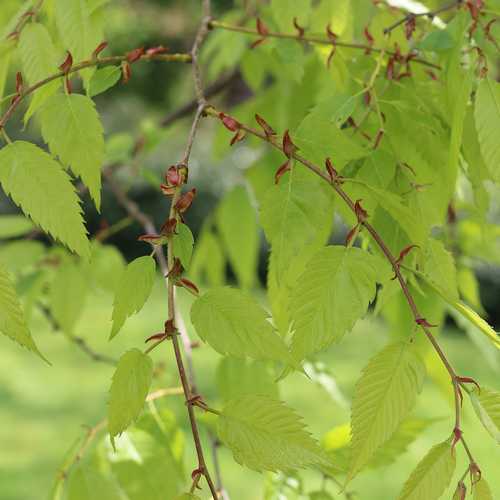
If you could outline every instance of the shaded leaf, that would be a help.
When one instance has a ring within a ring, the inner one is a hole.
[[[500,392],[485,387],[481,387],[479,394],[477,389],[475,389],[469,394],[475,411],[482,424],[491,436],[500,444]]]

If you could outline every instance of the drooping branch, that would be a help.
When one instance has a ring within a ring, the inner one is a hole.
[[[211,29],[221,29],[240,33],[261,38],[272,38],[291,39],[301,43],[305,42],[336,47],[341,47],[349,49],[360,50],[368,54],[371,52],[376,53],[380,53],[385,49],[366,44],[351,42],[347,42],[341,41],[336,38],[316,35],[306,35],[268,31],[263,36],[258,30],[242,26],[236,25],[214,20],[210,22]],[[437,69],[442,69],[439,65],[418,57],[411,57],[409,61]],[[395,51],[384,50],[386,56],[392,57],[397,55]]]
[[[475,466],[475,462],[461,430],[461,421],[462,377],[458,376],[441,347],[430,330],[430,326],[426,320],[421,314],[417,306],[406,281],[402,274],[398,260],[392,253],[376,229],[365,219],[358,220],[360,225],[364,227],[378,246],[390,264],[398,281],[416,324],[423,332],[429,341],[449,374],[453,388],[455,404],[455,423],[453,431],[454,443],[460,441],[467,453],[471,466]],[[216,118],[229,117],[244,132],[259,138],[298,162],[329,184],[336,194],[340,197],[353,213],[357,216],[358,210],[355,203],[341,186],[341,182],[310,161],[295,152],[285,152],[283,144],[274,136],[260,131],[239,122],[235,119],[211,106],[206,109],[206,115]]]

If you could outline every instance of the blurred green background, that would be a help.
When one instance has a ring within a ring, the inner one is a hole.
[[[8,340],[1,338],[0,389],[0,500],[38,500],[46,497],[63,456],[74,440],[85,433],[85,426],[94,425],[105,416],[107,394],[113,368],[91,360],[61,333],[54,331],[42,314],[34,313],[31,326],[37,342],[54,365],[50,368]],[[184,145],[188,120],[181,121],[166,129],[159,129],[154,125],[192,97],[189,67],[171,64],[146,64],[134,66],[134,76],[128,85],[120,85],[96,99],[108,139],[108,163],[119,162],[133,146],[138,133],[146,137],[145,154],[126,170],[116,173],[121,182],[131,188],[130,195],[160,224],[166,209],[165,199],[155,187],[166,167],[177,160]],[[338,386],[333,393],[295,373],[281,384],[281,396],[305,418],[315,436],[321,437],[333,427],[349,422],[348,396],[368,359],[384,345],[393,332],[382,321],[360,321],[354,331],[322,357]],[[195,0],[111,1],[106,29],[111,52],[121,54],[135,47],[165,45],[176,51],[189,50],[199,17],[199,2]],[[352,489],[363,499],[383,500],[395,497],[415,464],[431,446],[447,437],[451,423],[451,406],[446,394],[429,379],[416,411],[419,416],[443,417],[427,429],[393,465],[363,474],[353,482]],[[75,334],[86,339],[95,350],[117,358],[125,349],[140,345],[144,338],[161,327],[165,313],[164,285],[158,280],[152,297],[142,311],[128,321],[121,335],[112,343],[107,344],[113,296],[97,290],[89,297]],[[220,161],[212,160],[213,124],[205,123],[195,144],[190,173],[192,183],[200,189],[197,201],[187,219],[196,237],[206,216],[211,213],[222,193],[243,178],[243,167],[253,161],[252,152],[243,148]],[[486,385],[497,386],[500,361],[496,355],[485,357],[480,339],[475,345],[450,319],[442,335],[444,348],[461,374],[473,377]],[[464,430],[495,495],[500,495],[498,446],[480,425],[466,400]],[[227,449],[220,452],[224,483],[233,500],[262,499],[266,477],[236,465]],[[500,273],[497,267],[478,268],[483,303],[495,327],[500,319]],[[194,361],[201,392],[210,400],[216,397],[216,369],[219,357],[207,347],[194,350]],[[102,215],[96,212],[88,198],[84,198],[89,230],[93,233],[122,219],[125,215],[105,185],[103,195]],[[129,259],[144,254],[144,245],[136,240],[142,231],[136,223],[108,239]],[[178,380],[170,345],[166,344],[153,352],[154,361],[165,363],[161,386],[177,386]],[[185,408],[179,398],[171,397],[157,402],[157,406],[171,409],[186,432],[185,457],[193,457],[193,451],[185,416]],[[36,140],[38,134],[34,120],[24,132],[21,123],[13,120],[9,130],[11,136]],[[250,92],[237,77],[224,98],[227,104],[238,102]],[[0,22],[4,22],[22,3],[15,0],[2,0]],[[318,474],[305,473],[305,492],[319,489],[322,480]],[[259,267],[261,279],[265,276],[267,250],[262,239]],[[16,208],[0,193],[0,213],[16,213]],[[217,16],[234,5],[232,0],[213,1]],[[186,318],[191,299],[181,292],[179,296]],[[457,476],[465,466],[465,457],[460,449]],[[197,334],[188,328],[194,340]]]

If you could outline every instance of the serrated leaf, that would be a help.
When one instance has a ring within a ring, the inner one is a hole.
[[[267,321],[266,312],[254,301],[252,297],[241,291],[227,287],[219,287],[209,291],[195,301],[191,310],[191,319],[199,336],[218,352],[224,355],[228,354],[240,358],[249,357],[258,360],[273,360],[288,363],[290,358],[287,348],[283,341],[273,330],[271,323]]]
[[[82,212],[78,198],[68,176],[62,169],[59,164],[41,149],[33,144],[22,141],[17,141],[0,149],[0,183],[4,190],[23,211],[28,216],[45,231],[83,257],[89,258],[90,248],[82,218]]]
[[[5,40],[0,43],[0,110],[2,106],[2,100],[4,97],[5,87],[9,73],[10,64],[12,56],[16,46],[15,42],[12,40]]]
[[[88,189],[99,211],[100,205],[101,169],[104,159],[104,147],[103,128],[99,116],[91,99],[84,95],[72,94],[58,94],[50,98],[41,109],[40,116],[42,127],[42,134],[53,155],[57,156],[65,166],[70,166],[74,174],[80,177]]]
[[[469,395],[475,411],[482,424],[491,436],[500,444],[500,393],[486,387],[481,387],[479,394],[476,388]]]
[[[296,413],[282,402],[266,396],[245,396],[232,400],[226,404],[218,419],[218,433],[222,442],[232,450],[235,461],[257,471],[267,470],[271,471],[296,469],[318,464],[329,463],[317,443],[305,429],[301,419]]]
[[[33,85],[58,71],[57,54],[49,33],[47,29],[42,24],[36,23],[28,23],[21,32],[18,45],[22,63],[23,70],[23,74],[30,85]],[[31,100],[30,105],[24,118],[26,124],[31,117],[49,97],[56,93],[61,84],[61,80],[59,79],[51,82],[36,90]]]
[[[377,449],[390,439],[402,421],[415,405],[416,397],[422,388],[425,374],[425,368],[422,362],[412,350],[411,344],[400,342],[388,346],[370,360],[356,386],[352,407],[352,456],[347,481],[351,480],[374,455]]]
[[[329,246],[319,251],[312,257],[292,294],[290,308],[295,332],[292,341],[292,353],[298,361],[325,348],[332,343],[341,339],[366,312],[369,304],[375,297],[377,282],[382,282],[390,278],[389,268],[383,260],[358,248],[348,248],[341,246]]]
[[[110,500],[122,500],[123,498],[119,488],[112,478],[107,477],[94,466],[79,464],[77,468],[71,473],[68,483],[67,494],[67,500],[91,500],[96,498],[100,498]]]
[[[139,415],[144,405],[151,383],[153,372],[153,364],[150,357],[137,349],[132,349],[124,354],[119,361],[112,379],[108,409],[108,428],[112,440],[129,426]]]
[[[140,311],[149,297],[154,283],[155,275],[155,262],[153,258],[149,256],[144,256],[136,259],[127,265],[120,278],[115,294],[112,318],[113,324],[110,336],[110,340],[119,332],[128,317]]]
[[[493,496],[490,488],[488,484],[482,476],[480,480],[473,484],[472,488],[473,494],[473,500],[493,500]]]
[[[57,323],[65,333],[72,334],[75,326],[84,308],[88,290],[88,285],[87,280],[83,273],[83,270],[73,263],[69,262],[60,266],[51,285],[50,292],[50,308],[53,316]]]
[[[92,254],[89,267],[89,275],[96,283],[101,288],[108,291],[115,292],[119,282],[121,275],[125,269],[126,263],[124,258],[116,246],[112,245],[104,245],[94,240],[92,247]]]
[[[21,215],[0,215],[0,238],[11,238],[21,236],[31,231],[34,227],[33,223],[27,218]]]
[[[89,81],[88,88],[87,92],[89,97],[93,97],[102,93],[113,87],[120,79],[122,75],[121,68],[116,66],[109,66],[103,68],[97,69]]]
[[[444,442],[434,446],[419,463],[406,482],[397,500],[435,500],[439,499],[449,485],[455,469],[456,462],[455,455],[452,451],[450,440]]]
[[[15,291],[14,284],[2,264],[0,262],[0,332],[27,349],[35,353],[45,360],[35,343],[32,337],[24,318],[23,312]]]
[[[458,295],[457,276],[455,264],[452,254],[446,250],[442,242],[429,237],[424,250],[424,274],[437,286],[442,289],[445,294],[453,301],[458,301],[459,297]]]
[[[500,84],[489,78],[484,78],[479,85],[476,96],[475,115],[475,121],[482,155],[490,173],[497,182],[500,182],[500,149],[498,146],[498,131],[500,128]]]
[[[220,286],[224,284],[225,280],[225,260],[222,247],[217,237],[209,229],[203,229],[197,241],[192,258],[190,270],[190,274],[196,282],[200,278],[204,279],[210,286]]]
[[[259,245],[259,236],[255,210],[252,206],[245,188],[241,186],[237,186],[224,196],[217,210],[216,217],[217,227],[220,233],[228,259],[241,287],[246,288],[251,288],[255,282]]]
[[[190,263],[193,250],[194,240],[193,234],[188,226],[182,223],[177,225],[176,230],[177,234],[174,236],[173,245],[173,250],[175,257],[179,258],[184,269],[188,269]]]

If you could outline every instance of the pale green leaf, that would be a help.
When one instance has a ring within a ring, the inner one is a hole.
[[[290,32],[294,31],[293,21],[294,17],[297,17],[297,21],[302,25],[308,25],[309,16],[311,9],[311,0],[272,0],[271,5],[271,11],[274,17],[274,20],[282,32]]]
[[[191,309],[191,319],[199,336],[218,352],[222,354],[228,354],[240,358],[248,357],[259,360],[271,360],[289,362],[289,353],[282,339],[274,332],[271,324],[267,319],[266,312],[256,303],[252,297],[241,291],[227,287],[221,287],[212,289],[196,300]]]
[[[473,484],[472,488],[473,494],[473,500],[494,500],[489,486],[485,479],[482,476],[480,480]]]
[[[99,498],[109,500],[123,500],[123,496],[119,488],[113,479],[105,476],[97,467],[79,464],[77,468],[71,473],[68,483],[67,494],[67,500],[91,500]]]
[[[199,496],[190,493],[186,493],[176,497],[174,500],[201,500]]]
[[[334,500],[334,499],[326,490],[324,491],[320,490],[313,492],[309,493],[309,500]]]
[[[28,216],[45,231],[83,257],[88,258],[90,249],[83,221],[78,198],[68,176],[56,161],[41,149],[33,144],[22,141],[17,141],[0,149],[0,183],[4,190],[23,211]]]
[[[30,23],[22,30],[18,45],[22,63],[23,71],[23,75],[29,85],[33,85],[53,74],[58,72],[58,63],[56,50],[52,41],[49,33],[43,25],[38,23]],[[61,84],[61,80],[57,79],[36,90],[31,100],[30,105],[24,119],[26,124],[30,118],[50,96],[57,92]]]
[[[58,268],[50,289],[50,306],[52,315],[57,323],[65,333],[72,334],[75,326],[84,308],[88,290],[88,284],[82,268],[71,262],[62,265]]]
[[[419,463],[406,482],[397,500],[435,500],[439,499],[449,485],[455,469],[456,464],[455,453],[452,452],[450,440],[434,446]]]
[[[469,394],[475,411],[478,417],[489,434],[500,444],[500,392],[482,386],[480,392],[476,389]]]
[[[112,245],[104,245],[94,240],[92,247],[92,252],[89,269],[89,276],[95,281],[99,287],[112,292],[115,292],[122,273],[126,265],[124,258],[116,246]]]
[[[89,97],[93,97],[102,93],[113,87],[120,79],[122,74],[120,67],[114,66],[109,66],[102,68],[98,69],[92,76],[89,82],[87,92]]]
[[[190,263],[193,250],[194,240],[193,234],[188,226],[182,223],[177,225],[176,230],[177,234],[174,235],[173,246],[173,250],[175,257],[179,258],[180,261],[184,269],[188,269]]]
[[[112,339],[119,331],[128,317],[140,311],[144,305],[150,294],[154,283],[155,273],[155,262],[153,258],[149,256],[144,256],[136,259],[127,265],[120,278],[115,294],[112,318],[113,324],[110,339]]]
[[[485,78],[480,83],[476,94],[475,117],[476,127],[478,134],[481,151],[485,162],[491,174],[496,181],[500,181],[500,148],[498,144],[498,130],[500,130],[500,84],[489,78]]]
[[[402,421],[415,405],[417,395],[421,392],[425,374],[425,368],[422,362],[413,351],[411,344],[400,342],[388,346],[370,360],[356,386],[352,407],[352,455],[347,480],[351,480],[374,455],[378,448],[388,441],[393,435]]]
[[[10,64],[13,52],[16,46],[14,40],[5,40],[2,42],[0,42],[0,110],[1,108],[2,100],[4,97],[5,87],[9,73]]]
[[[34,226],[32,222],[27,218],[21,215],[0,215],[0,238],[11,238],[21,236],[31,231]]]
[[[123,432],[139,415],[143,407],[151,384],[153,372],[153,363],[150,357],[137,349],[132,349],[124,354],[119,361],[113,376],[110,392],[108,411],[108,426],[111,439]]]
[[[84,95],[72,94],[58,94],[50,98],[41,109],[40,116],[42,127],[42,134],[52,153],[59,158],[65,166],[70,166],[74,174],[80,177],[88,189],[99,211],[100,205],[101,169],[104,159],[104,146],[103,129],[99,116],[91,99]]]
[[[44,359],[34,341],[29,330],[24,318],[23,312],[15,291],[14,284],[2,264],[0,262],[0,332],[27,349],[37,354]]]
[[[442,242],[429,237],[424,250],[424,273],[428,279],[441,289],[448,296],[450,301],[458,301],[459,297],[458,295],[457,276],[454,259],[451,253],[446,250]]]
[[[252,206],[245,188],[241,186],[237,186],[224,196],[217,210],[216,219],[217,227],[221,236],[228,259],[241,287],[246,288],[251,288],[255,282],[259,245],[259,236],[255,210]]]
[[[194,251],[191,263],[190,274],[196,282],[199,278],[203,279],[211,286],[220,286],[224,284],[225,280],[225,260],[222,247],[216,235],[207,229],[204,229],[198,239]]]
[[[234,459],[239,463],[257,471],[267,470],[271,471],[296,469],[314,465],[328,463],[323,453],[317,443],[305,429],[300,417],[283,403],[266,396],[245,396],[233,400],[227,403],[219,417],[218,426],[218,433],[221,440],[233,453]]]
[[[292,354],[299,360],[326,348],[332,343],[341,339],[367,311],[369,303],[375,298],[376,282],[382,282],[390,278],[389,266],[380,258],[358,248],[348,248],[341,246],[330,246],[321,250],[312,257],[292,294],[290,309],[292,313],[293,327],[295,331],[292,342]]]

